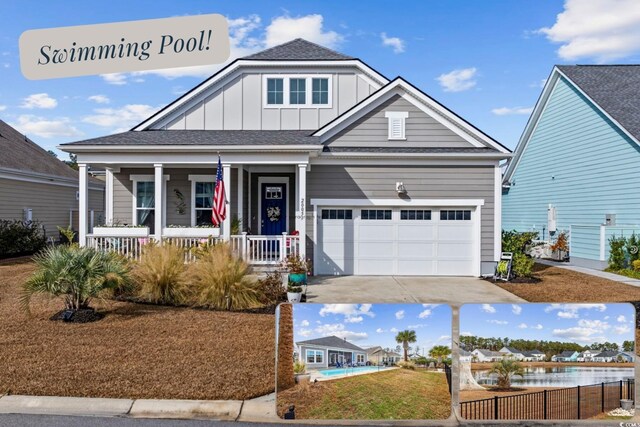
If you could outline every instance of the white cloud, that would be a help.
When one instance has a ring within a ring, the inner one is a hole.
[[[378,333],[383,333],[385,332],[384,329],[380,328],[377,328],[376,331]]]
[[[308,327],[310,325],[309,321],[305,319],[305,320],[302,321],[301,324],[302,327]]]
[[[313,14],[309,15],[296,17],[282,16],[274,18],[266,29],[265,40],[266,47],[270,47],[287,42],[296,38],[303,38],[308,41],[322,45],[331,48],[336,48],[343,40],[343,36],[334,31],[326,31],[323,27],[323,16],[319,14]]]
[[[349,341],[359,341],[364,340],[368,338],[368,334],[365,332],[357,332],[346,330],[344,324],[336,323],[338,324],[323,324],[319,326],[315,330],[315,332],[323,336],[328,336],[333,335],[345,339]]]
[[[417,329],[422,328],[427,326],[427,324],[421,323],[420,324],[416,324],[408,325],[407,328],[410,329]]]
[[[593,309],[603,313],[606,309],[606,304],[552,304],[547,306],[544,311],[548,313],[553,311],[558,310],[557,316],[560,318],[566,319],[579,318],[579,310],[589,310]]]
[[[619,315],[617,318],[617,322],[624,323],[626,322],[626,317],[623,315]]]
[[[23,99],[23,102],[20,108],[31,109],[35,108],[40,109],[52,109],[56,107],[58,103],[57,100],[51,97],[46,93],[40,93],[36,94],[33,94]]]
[[[404,310],[399,310],[399,311],[395,313],[395,318],[399,320],[404,318],[405,312]]]
[[[516,315],[518,315],[522,312],[522,308],[521,306],[516,304],[512,304],[512,313]]]
[[[443,335],[439,337],[436,341],[441,341],[450,340],[451,338],[451,336],[449,335]]]
[[[460,336],[473,336],[473,333],[472,333],[468,331],[462,331],[464,332],[460,332]]]
[[[10,124],[15,128],[27,135],[36,135],[43,138],[60,137],[75,137],[83,135],[76,127],[72,126],[70,119],[65,117],[49,119],[32,115],[20,115],[17,120],[17,123]]]
[[[360,323],[363,321],[363,317],[361,316],[349,316],[345,317],[345,322],[348,323]]]
[[[538,324],[534,326],[531,326],[532,329],[536,329],[539,330],[543,329],[543,325],[539,324]]]
[[[475,86],[477,82],[474,78],[478,70],[474,67],[471,68],[457,69],[445,74],[441,74],[437,79],[445,91],[450,92],[458,92],[467,90]]]
[[[419,313],[418,317],[421,319],[423,319],[427,318],[432,314],[432,310],[430,309],[426,309]]]
[[[550,27],[541,28],[537,31],[543,34],[552,42],[562,44],[556,53],[562,60],[573,61],[582,58],[593,58],[600,62],[605,62],[631,55],[640,51],[640,8],[637,0],[618,0],[614,1],[606,0],[565,0],[564,11],[557,15],[555,23]]]
[[[582,343],[591,342],[601,342],[606,340],[605,332],[611,328],[607,321],[580,319],[577,324],[577,326],[564,329],[553,329],[553,335],[555,336]]]
[[[83,122],[92,124],[98,126],[113,129],[117,131],[123,131],[128,129],[149,117],[159,109],[159,108],[144,104],[129,104],[119,108],[99,108],[94,110],[95,114],[82,118]]]
[[[509,323],[510,322],[503,320],[499,320],[491,319],[486,321],[489,323],[490,323],[498,325],[505,325]]]
[[[630,327],[627,325],[618,325],[620,326],[615,326],[613,330],[615,334],[620,335],[628,333],[631,331]]]
[[[88,100],[93,101],[99,104],[106,104],[110,103],[110,99],[107,96],[103,95],[92,95],[87,98]]]
[[[388,37],[384,31],[381,35],[382,45],[385,47],[391,47],[394,53],[398,54],[405,52],[405,41],[397,37]]]
[[[393,327],[389,330],[389,331],[393,333],[396,333],[400,331],[397,328]]]
[[[501,107],[499,108],[495,108],[490,111],[494,114],[500,116],[507,115],[528,115],[533,111],[533,107]]]
[[[112,73],[110,74],[101,74],[100,76],[106,83],[114,85],[123,85],[127,84],[127,75],[123,73]]]
[[[344,321],[348,323],[359,323],[363,321],[363,316],[374,317],[376,316],[371,310],[372,304],[324,304],[319,312],[320,316],[324,317],[331,314],[344,316]]]
[[[7,106],[5,105],[0,105],[0,111],[2,111],[6,110]]]
[[[489,304],[482,304],[481,308],[484,312],[492,314],[496,313],[496,308]]]
[[[523,329],[527,329],[528,327],[529,326],[525,323],[522,323],[518,325],[518,328]]]
[[[297,334],[303,337],[308,337],[312,334],[312,330],[306,329],[300,329]]]

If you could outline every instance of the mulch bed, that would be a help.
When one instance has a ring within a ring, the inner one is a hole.
[[[267,314],[232,313],[138,304],[118,301],[94,302],[93,306],[106,316],[100,321],[82,324],[50,321],[50,317],[61,309],[62,301],[34,297],[31,307],[32,317],[27,316],[22,310],[18,300],[21,285],[33,271],[34,265],[27,260],[0,263],[0,393],[92,397],[182,399],[248,399],[273,392],[275,373],[275,316]]]
[[[56,313],[49,319],[55,321],[60,321],[74,323],[87,323],[97,321],[103,319],[105,316],[105,314],[96,310],[91,308],[92,309],[81,309],[72,311],[66,310],[62,310]]]

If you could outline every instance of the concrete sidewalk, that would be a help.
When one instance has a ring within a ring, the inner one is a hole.
[[[563,263],[540,259],[535,259],[536,262],[544,265],[561,268],[610,280],[633,286],[640,287],[640,280],[624,276],[595,269],[573,265],[570,263]]]

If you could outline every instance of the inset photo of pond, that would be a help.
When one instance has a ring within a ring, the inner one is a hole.
[[[635,308],[630,304],[469,304],[460,308],[460,411],[463,418],[474,420],[523,419],[626,419],[633,416],[635,389]]]
[[[451,416],[451,349],[452,311],[448,305],[423,304],[283,304],[279,306],[278,327],[277,407],[279,415],[285,419],[362,420],[445,419]]]

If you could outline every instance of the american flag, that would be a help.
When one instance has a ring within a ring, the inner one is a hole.
[[[226,206],[225,187],[224,185],[221,159],[219,155],[217,170],[216,181],[212,204],[212,222],[214,226],[220,226],[226,217]]]

